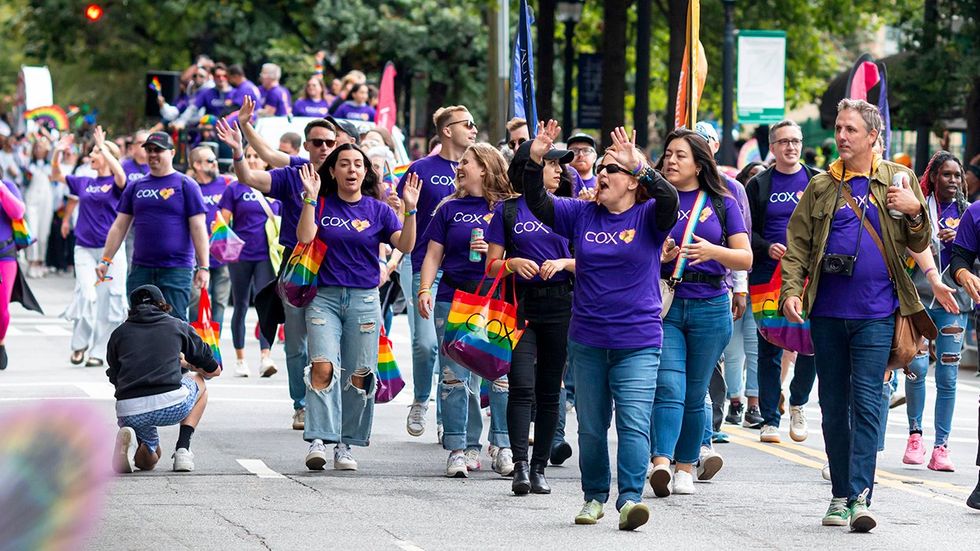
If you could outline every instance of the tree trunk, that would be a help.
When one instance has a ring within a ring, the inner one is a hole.
[[[427,138],[435,135],[436,131],[432,117],[436,110],[443,106],[449,87],[447,83],[430,80],[427,92],[426,107],[426,112],[422,115],[424,118],[424,123],[425,135]]]
[[[637,146],[644,150],[648,144],[649,130],[649,115],[650,111],[649,100],[650,77],[651,19],[652,0],[639,0],[637,3],[636,66],[634,119],[633,123],[637,133]]]
[[[627,0],[606,0],[604,7],[604,26],[602,34],[602,117],[601,144],[604,149],[612,144],[610,135],[614,128],[624,124],[625,112],[626,41],[627,31]]]
[[[688,0],[668,0],[668,23],[670,31],[669,50],[669,71],[666,119],[666,128],[668,132],[674,128],[676,100],[680,74],[686,42],[686,35]]]
[[[554,67],[555,59],[555,46],[554,42],[555,30],[555,18],[556,0],[539,0],[537,11],[534,15],[538,33],[537,40],[535,47],[537,56],[536,75],[536,100],[538,119],[544,121],[553,118]]]
[[[963,160],[964,164],[968,163],[972,158],[980,153],[980,76],[975,76],[972,82],[972,89],[967,101],[966,110],[966,118],[967,124],[966,135],[965,154]]]

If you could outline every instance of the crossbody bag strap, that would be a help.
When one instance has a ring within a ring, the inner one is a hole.
[[[890,279],[894,282],[894,278],[891,267],[888,261],[888,258],[885,252],[883,243],[877,232],[866,217],[861,216],[861,212],[849,191],[843,187],[843,195],[848,205],[858,218],[863,220],[863,227],[870,235],[881,255],[884,261]],[[869,191],[869,197],[871,196]]]
[[[682,241],[678,246],[682,247],[693,242],[693,236],[699,223],[699,219],[708,202],[708,194],[704,190],[700,190],[697,195],[691,209],[685,229],[682,235]],[[670,278],[670,285],[672,288],[681,282],[687,265],[687,259],[678,254],[674,270]]]
[[[261,196],[260,204],[267,215],[268,219],[272,220],[274,225],[276,225],[276,230],[279,231],[279,227],[275,222],[275,216],[267,199],[264,194],[256,190]]]

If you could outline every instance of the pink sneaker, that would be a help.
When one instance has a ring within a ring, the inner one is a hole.
[[[953,464],[948,456],[948,448],[944,445],[934,448],[931,459],[927,467],[931,470],[947,472],[953,472],[955,469]]]
[[[910,434],[905,453],[903,457],[903,464],[920,465],[925,462],[925,450],[922,445],[922,435],[917,433]]]

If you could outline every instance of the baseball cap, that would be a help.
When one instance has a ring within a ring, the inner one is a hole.
[[[573,160],[575,155],[572,151],[560,149],[551,149],[542,157],[546,160],[557,160],[561,164],[565,164],[569,163]]]
[[[170,135],[164,132],[158,131],[150,134],[142,145],[143,149],[149,146],[154,146],[163,149],[172,150],[174,149],[174,145]]]
[[[148,284],[135,288],[130,295],[130,302],[133,307],[141,304],[165,303],[165,300],[160,290],[156,285]]]
[[[570,137],[566,142],[566,146],[570,146],[574,143],[578,142],[582,143],[586,143],[594,149],[596,145],[594,138],[588,134],[584,133],[576,133]]]
[[[715,129],[711,124],[704,121],[698,121],[695,126],[695,131],[708,142],[718,142],[720,141],[717,133]]]
[[[360,134],[356,126],[351,122],[344,120],[339,120],[332,116],[329,116],[325,119],[330,122],[335,128],[351,136],[356,144],[359,144]]]

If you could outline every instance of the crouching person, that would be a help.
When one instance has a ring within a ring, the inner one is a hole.
[[[205,380],[221,374],[221,370],[210,349],[187,323],[169,315],[172,307],[165,302],[162,292],[154,284],[137,287],[130,295],[130,308],[128,319],[112,333],[108,343],[107,360],[109,366],[106,373],[115,388],[116,412],[119,427],[113,457],[113,469],[120,473],[132,473],[135,469],[152,470],[162,455],[157,427],[179,424],[179,435],[173,457],[173,471],[189,472],[194,470],[193,454],[190,450],[191,437],[205,410],[207,399]]]

